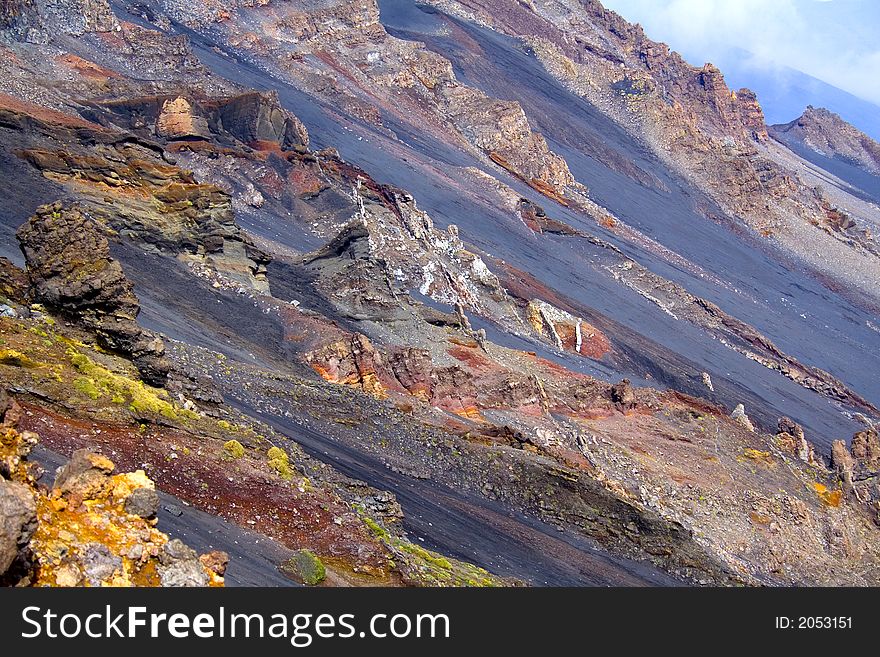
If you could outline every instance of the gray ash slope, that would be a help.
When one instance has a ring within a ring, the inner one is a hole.
[[[799,360],[824,368],[876,401],[880,393],[875,371],[880,335],[869,327],[876,315],[822,285],[780,253],[771,251],[729,221],[722,225],[697,212],[697,205],[714,207],[703,194],[682,180],[597,108],[563,88],[520,43],[508,37],[446,16],[406,0],[381,0],[382,19],[393,35],[422,42],[452,62],[459,78],[493,96],[520,102],[532,124],[566,160],[577,179],[587,185],[596,201],[667,248],[714,275],[720,286],[619,241],[615,234],[584,224],[584,218],[564,207],[553,208],[554,216],[599,234],[660,275],[717,304],[731,314],[750,323]],[[680,322],[663,329],[664,318],[641,307],[629,316],[619,305],[616,310],[581,288],[597,285],[595,279],[577,286],[577,277],[568,277],[578,260],[565,258],[566,272],[537,271],[535,258],[524,268],[565,293],[668,346],[675,352],[704,364],[715,378],[754,382],[757,375],[768,394],[760,396],[779,413],[789,413],[814,430],[813,440],[826,447],[843,419],[833,410],[812,412],[808,406],[824,407],[827,403],[798,395],[788,383],[780,383],[719,349],[717,344],[702,347],[698,335],[676,340],[675,333],[683,330]],[[844,163],[812,153],[809,158],[852,183],[857,174]],[[481,47],[477,57],[447,35],[450,22]],[[650,173],[646,184],[620,172],[617,161]],[[494,242],[484,247],[491,253],[503,253],[516,263],[516,255]],[[857,179],[867,191],[879,181],[865,173]],[[438,217],[453,217],[425,201],[426,208]],[[802,398],[797,411],[784,400],[789,395]],[[467,227],[478,232],[485,222],[477,221]],[[725,214],[715,206],[713,214],[721,218]],[[552,265],[544,259],[542,269],[550,270]]]
[[[544,198],[517,179],[390,112],[382,111],[382,129],[362,120],[343,105],[333,105],[266,72],[207,31],[201,33],[172,23],[168,29],[187,36],[198,59],[209,71],[242,87],[276,91],[282,104],[302,120],[310,132],[312,148],[332,147],[377,179],[407,189],[442,228],[455,223],[467,245],[486,255],[491,268],[501,272],[508,264],[532,276],[615,341],[616,354],[596,362],[522,339],[496,318],[473,318],[475,328],[485,328],[492,342],[534,352],[566,367],[611,381],[626,376],[640,384],[671,388],[716,401],[729,410],[742,401],[762,429],[771,430],[781,414],[802,422],[811,441],[824,448],[860,427],[848,409],[721,345],[717,339],[692,323],[682,321],[619,282],[609,271],[618,251],[659,275],[754,326],[799,360],[831,372],[875,404],[880,402],[876,372],[880,334],[870,328],[873,315],[822,284],[730,222],[715,207],[716,223],[697,210],[713,204],[672,172],[597,109],[563,89],[519,43],[495,33],[427,11],[410,2],[380,2],[385,27],[400,38],[420,40],[452,62],[460,79],[496,97],[519,101],[535,129],[539,129],[599,202],[653,241],[629,239],[594,224],[583,214]],[[316,376],[298,360],[280,318],[261,310],[247,297],[192,277],[183,264],[144,253],[124,241],[113,247],[141,298],[141,323],[174,339],[225,354],[243,367],[235,376],[219,383],[229,404],[263,420],[345,474],[395,493],[406,513],[404,524],[410,535],[443,552],[537,584],[673,584],[679,581],[651,565],[598,551],[593,542],[474,492],[456,487],[454,468],[435,463],[437,476],[427,478],[384,462],[353,432],[341,432],[331,418],[312,419],[331,403],[335,411],[352,403],[381,423],[383,408],[328,383],[325,397],[291,403],[283,386],[262,397],[245,392],[252,381]],[[443,175],[459,166],[487,170],[521,196],[543,204],[551,217],[606,240],[611,247],[578,236],[536,235],[515,215],[483,202],[475,183]],[[360,325],[315,292],[307,270],[293,259],[270,264],[268,278],[278,298],[303,300],[342,329],[356,331]],[[236,220],[254,236],[297,253],[313,250],[323,242],[298,225],[253,209],[238,213]],[[24,173],[3,214],[4,231],[11,234],[35,202],[36,173]],[[71,51],[99,63],[110,61],[86,39],[65,42]],[[475,58],[439,28],[449,24],[466,33],[481,55]],[[394,426],[374,426],[367,437],[372,441],[397,440]],[[119,17],[137,22],[125,2],[114,2]],[[709,392],[700,376],[710,372],[716,390]]]
[[[588,103],[560,87],[521,46],[512,40],[480,28],[462,25],[481,46],[486,56],[476,60],[476,71],[457,59],[456,45],[436,36],[438,21],[449,20],[409,2],[381,2],[382,21],[401,37],[419,39],[451,59],[467,82],[521,102],[529,118],[567,158],[574,174],[588,186],[599,201],[663,245],[723,281],[721,287],[593,224],[588,228],[652,270],[750,323],[801,361],[827,370],[874,402],[880,401],[880,388],[874,375],[880,352],[880,335],[869,327],[874,315],[813,279],[780,254],[768,252],[751,237],[711,221],[694,211],[697,203],[706,203],[703,194],[687,185]],[[560,237],[537,239],[517,218],[477,202],[462,186],[452,187],[434,172],[448,165],[486,167],[472,156],[433,139],[386,113],[381,131],[266,72],[207,34],[174,26],[191,39],[194,52],[208,69],[243,86],[277,91],[283,104],[300,118],[309,130],[314,148],[333,146],[347,160],[412,193],[439,226],[455,222],[468,243],[533,275],[580,306],[632,331],[633,348],[643,356],[639,366],[618,373],[641,381],[646,376],[689,393],[712,397],[730,408],[743,401],[752,416],[769,429],[782,414],[801,422],[814,442],[827,450],[832,440],[850,435],[858,426],[836,404],[727,349],[698,328],[676,320],[634,292],[623,287],[592,261],[602,258],[601,249],[580,240]],[[602,163],[610,156],[643,169],[657,183],[648,188]],[[536,199],[548,206],[550,214],[576,226],[586,226],[584,216],[544,199]],[[277,230],[243,216],[238,219],[248,229],[278,240]],[[537,198],[535,193],[515,178],[491,172],[525,197]],[[700,371],[709,371],[718,393],[713,396],[700,383]],[[599,147],[592,157],[580,149],[582,136]],[[130,20],[122,2],[115,9]]]

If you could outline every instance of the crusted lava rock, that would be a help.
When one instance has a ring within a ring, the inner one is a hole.
[[[115,465],[104,456],[87,449],[78,450],[67,464],[61,468],[50,491],[38,486],[27,458],[36,441],[36,435],[16,430],[19,407],[4,394],[0,400],[3,421],[0,437],[0,458],[6,465],[0,479],[0,584],[23,586],[222,586],[226,555],[221,553],[199,556],[178,540],[173,540],[155,528],[155,521],[132,512],[133,498],[144,497],[143,491],[155,492],[153,483],[142,471],[114,474]]]
[[[35,299],[60,312],[95,333],[102,346],[130,357],[147,383],[163,385],[171,366],[164,357],[164,344],[159,337],[139,326],[136,320],[140,307],[132,285],[117,262],[110,257],[108,241],[97,224],[80,208],[57,203],[39,208],[37,212],[17,233],[26,261]]]

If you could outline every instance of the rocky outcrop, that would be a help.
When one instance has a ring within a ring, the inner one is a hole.
[[[551,341],[558,349],[572,352],[595,359],[599,359],[607,353],[611,347],[607,338],[597,329],[582,319],[541,300],[536,299],[529,302],[526,311],[529,322],[538,334]]]
[[[844,492],[851,495],[868,509],[877,525],[880,526],[880,439],[876,428],[872,427],[854,434],[849,449],[843,440],[835,441],[832,446],[831,464],[841,483]]]
[[[236,223],[230,194],[215,185],[198,183],[192,173],[170,164],[163,157],[159,146],[129,133],[121,133],[115,127],[103,128],[94,123],[10,99],[5,108],[0,103],[0,119],[17,133],[19,141],[17,154],[41,172],[46,178],[65,186],[93,218],[122,236],[133,240],[146,250],[174,256],[222,277],[233,285],[257,292],[269,292],[265,271],[270,258],[252,243]],[[154,99],[157,120],[164,102]],[[66,149],[57,149],[57,142],[65,143]],[[133,115],[121,109],[125,116]]]
[[[107,0],[36,0],[38,9],[47,22],[47,28],[60,31],[77,36],[89,32],[109,32],[119,28],[119,24]]]
[[[344,385],[356,386],[368,394],[381,398],[386,397],[385,388],[379,377],[387,379],[381,355],[373,346],[367,337],[361,334],[355,334],[348,339],[331,343],[318,350],[307,355],[307,361],[325,380]]]
[[[0,458],[6,467],[0,475],[0,584],[23,586],[222,586],[227,556],[219,552],[201,557],[177,539],[173,540],[155,528],[156,521],[130,512],[130,499],[154,489],[154,483],[141,471],[113,475],[115,465],[107,458],[89,450],[78,450],[69,463],[61,468],[51,489],[39,488],[27,458],[36,440],[36,435],[15,429],[19,408],[4,392],[0,401],[2,407],[2,434],[0,438]]]
[[[165,141],[186,140],[213,140],[222,145],[240,144],[263,150],[273,144],[275,149],[290,150],[307,148],[309,141],[308,133],[299,119],[281,106],[276,91],[263,93],[251,92],[228,97],[207,98],[192,94],[156,96],[94,103],[84,115],[98,121],[111,122],[124,130],[133,132],[147,138],[158,138]]]
[[[771,135],[787,143],[799,143],[816,152],[832,158],[837,157],[851,162],[867,171],[880,176],[880,144],[845,121],[838,115],[824,108],[815,108],[809,105],[801,116],[786,124],[771,125]]]
[[[797,423],[787,417],[781,417],[778,421],[778,427],[776,435],[776,443],[785,451],[794,455],[803,462],[816,467],[820,467],[824,469],[825,465],[817,455],[814,446],[806,440],[803,428]]]
[[[753,433],[755,432],[755,428],[745,411],[744,405],[740,403],[733,410],[730,417],[746,430]]]
[[[95,221],[78,207],[58,204],[42,207],[17,233],[26,261],[35,299],[64,314],[95,334],[102,346],[130,357],[147,383],[163,385],[170,368],[164,357],[164,345],[159,337],[138,326],[136,319],[140,309],[131,283],[125,276],[119,263],[110,258],[108,241]]]
[[[160,111],[155,123],[155,135],[161,138],[172,139],[205,138],[208,131],[207,121],[194,115],[192,105],[183,97],[164,100]]]
[[[355,216],[325,247],[305,257],[304,263],[325,279],[328,292],[352,307],[352,316],[365,317],[377,311],[366,308],[363,304],[383,306],[390,313],[401,304],[396,291],[407,292],[414,290],[434,300],[454,307],[458,305],[478,313],[516,324],[519,320],[513,302],[480,256],[466,249],[456,226],[451,225],[444,231],[435,227],[429,215],[419,208],[414,198],[404,190],[375,182],[369,175],[331,155],[325,155],[321,162],[321,170],[336,174],[324,179],[335,188],[336,203],[343,201]],[[358,294],[347,292],[352,286],[363,288]]]

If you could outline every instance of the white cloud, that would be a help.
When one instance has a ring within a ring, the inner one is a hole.
[[[642,23],[649,37],[667,42],[690,60],[718,61],[732,49],[738,48],[754,53],[753,64],[769,68],[787,66],[804,72],[869,101],[880,103],[880,4],[874,0],[695,0],[605,0],[604,4],[629,20]]]

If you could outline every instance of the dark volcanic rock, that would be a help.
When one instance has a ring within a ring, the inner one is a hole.
[[[27,264],[35,299],[61,312],[95,333],[102,346],[130,357],[146,382],[156,385],[163,384],[171,367],[164,357],[164,345],[158,337],[140,327],[136,321],[140,308],[131,283],[125,276],[119,263],[109,257],[109,243],[95,222],[78,208],[55,204],[39,208],[36,215],[19,229],[18,236]]]
[[[250,93],[227,99],[219,104],[217,111],[224,129],[244,143],[263,142],[276,142],[284,149],[299,147],[307,148],[309,143],[308,136],[305,128],[299,120],[289,112],[282,108],[276,93],[272,92],[268,94]]]
[[[309,142],[308,132],[298,118],[282,107],[276,92],[259,93],[252,92],[228,97],[205,99],[188,94],[141,97],[97,103],[85,113],[87,117],[100,122],[111,122],[125,130],[130,130],[146,137],[156,137],[170,141],[178,140],[213,139],[220,143],[230,144],[236,141],[249,146],[259,147],[271,143],[284,150],[307,150]]]
[[[158,513],[160,501],[157,493],[154,489],[146,488],[138,488],[126,499],[124,506],[126,512],[148,519],[156,517]]]

